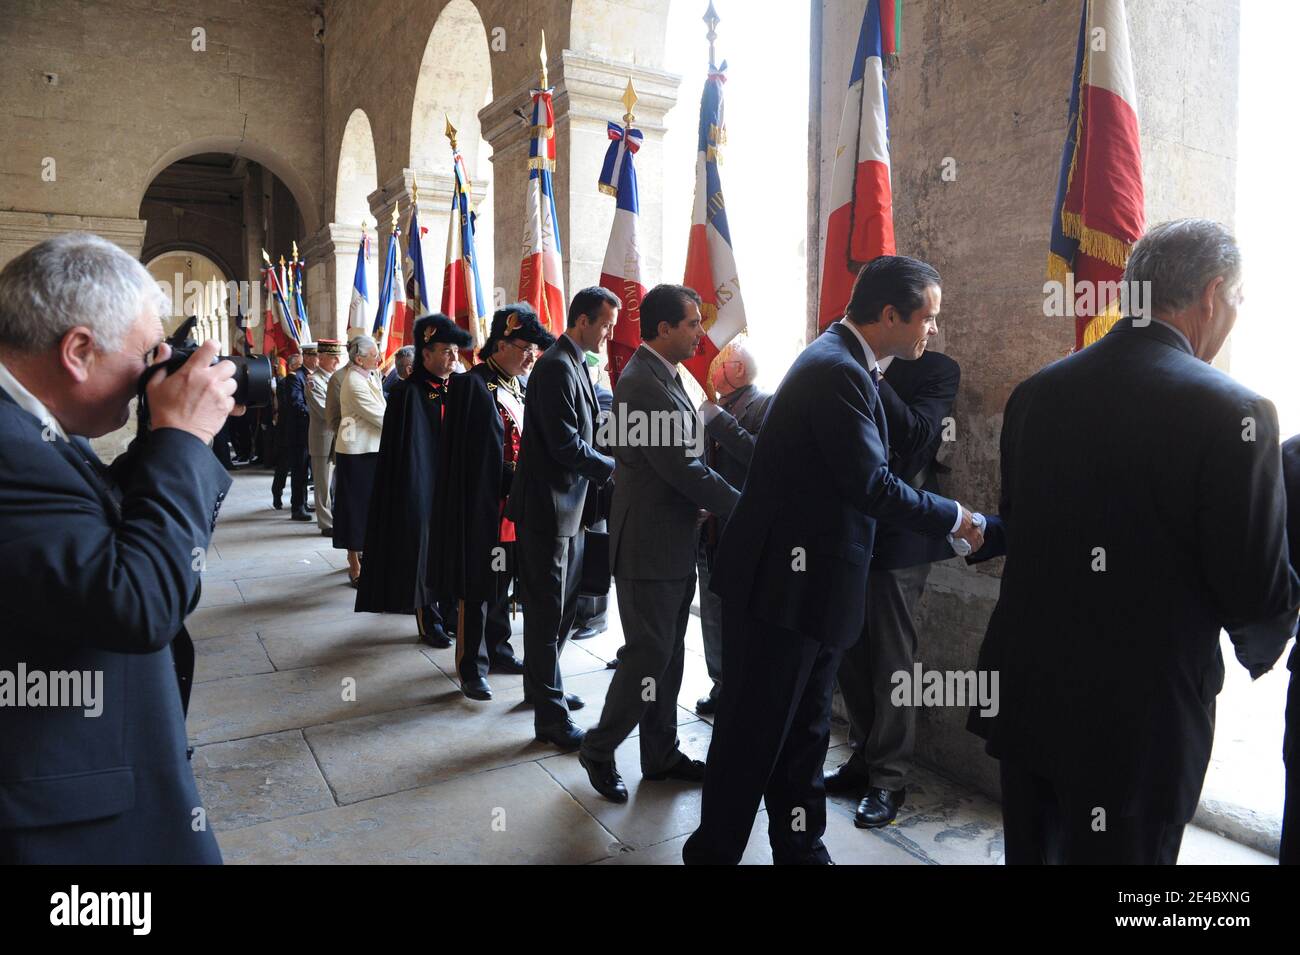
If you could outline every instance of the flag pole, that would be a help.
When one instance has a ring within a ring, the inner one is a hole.
[[[712,0],[710,0],[707,11],[702,19],[708,26],[708,31],[706,37],[709,43],[709,66],[711,71],[716,68],[715,43],[717,37],[716,28],[720,20],[714,8]]]

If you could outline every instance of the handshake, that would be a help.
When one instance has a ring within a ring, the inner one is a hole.
[[[947,539],[958,556],[965,557],[978,550],[983,546],[984,534],[987,524],[985,517],[980,513],[970,511],[958,502],[962,520],[954,532],[948,535]]]

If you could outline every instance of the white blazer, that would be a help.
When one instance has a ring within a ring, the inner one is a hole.
[[[382,382],[376,374],[364,372],[359,366],[349,365],[335,373],[345,376],[340,393],[340,421],[335,440],[335,451],[339,454],[360,454],[378,452],[386,404],[382,389]]]

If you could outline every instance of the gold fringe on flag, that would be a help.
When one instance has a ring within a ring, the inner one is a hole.
[[[1048,279],[1062,284],[1063,286],[1067,281],[1067,277],[1073,268],[1064,258],[1053,252],[1049,252],[1048,258],[1047,273]]]
[[[599,183],[598,188],[601,193],[616,197],[618,193],[617,187],[606,183]]]
[[[1122,317],[1119,311],[1118,302],[1114,302],[1102,313],[1093,317],[1085,327],[1083,335],[1083,347],[1089,346],[1102,338]]]
[[[530,127],[530,137],[542,136],[547,139],[554,138],[554,127],[546,125],[535,125]]]
[[[540,157],[530,157],[528,161],[528,169],[534,169],[552,171],[555,169],[555,161],[547,157],[538,156]]]

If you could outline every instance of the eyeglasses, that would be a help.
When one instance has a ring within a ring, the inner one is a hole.
[[[519,342],[507,339],[506,343],[518,350],[527,358],[535,359],[539,353],[539,349],[531,343]]]

